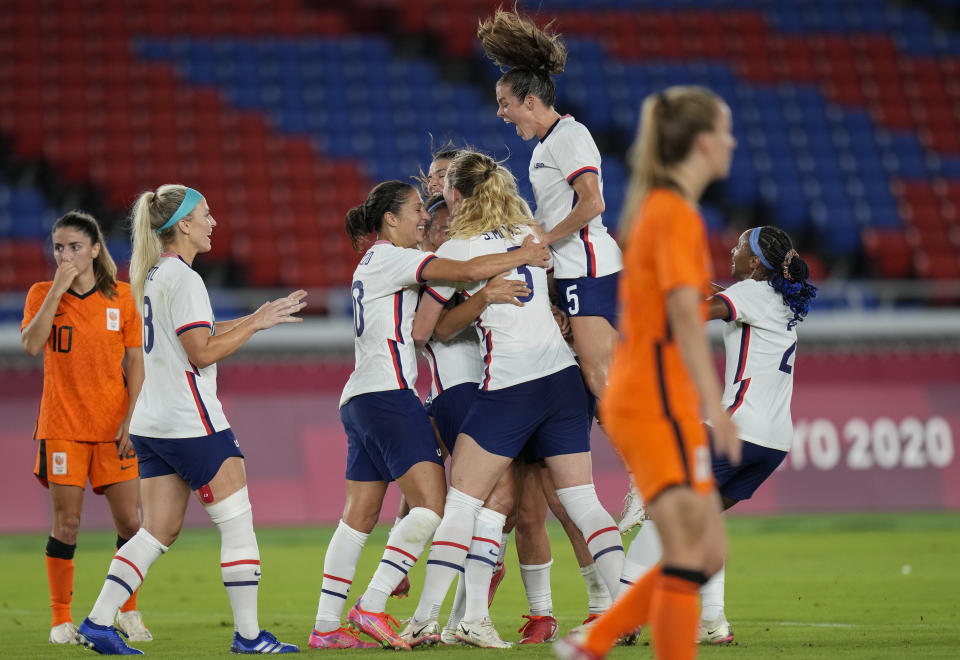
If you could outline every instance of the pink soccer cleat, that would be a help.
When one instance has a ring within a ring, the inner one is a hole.
[[[523,615],[528,620],[518,631],[522,635],[519,644],[539,644],[556,641],[558,634],[558,625],[557,621],[553,616],[545,615]]]
[[[408,597],[411,586],[411,584],[408,576],[405,575],[397,586],[390,595],[393,597],[399,598],[403,598]]]
[[[400,627],[394,618],[384,612],[374,613],[361,610],[358,602],[349,612],[347,616],[347,622],[356,630],[364,632],[375,640],[384,648],[392,648],[398,650],[411,650],[410,645],[395,631],[394,626]]]
[[[314,629],[311,634],[309,640],[309,647],[315,649],[321,648],[344,649],[350,648],[359,649],[364,649],[379,648],[378,644],[360,640],[352,630],[344,627],[341,627],[333,631],[321,633]]]
[[[498,587],[505,575],[505,565],[501,563],[498,563],[494,572],[492,575],[488,595],[488,607],[491,605]]]

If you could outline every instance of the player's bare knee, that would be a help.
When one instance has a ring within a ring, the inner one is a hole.
[[[54,516],[53,532],[52,536],[58,540],[71,545],[76,544],[80,523],[80,516],[72,513],[62,513]]]

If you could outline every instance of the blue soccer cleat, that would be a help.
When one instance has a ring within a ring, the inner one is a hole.
[[[84,646],[105,655],[143,655],[142,651],[128,646],[121,635],[127,636],[112,626],[104,626],[96,624],[86,618],[77,630],[77,641]]]
[[[278,641],[276,637],[265,630],[261,630],[258,636],[252,640],[241,637],[236,631],[230,648],[230,652],[236,654],[265,654],[288,653],[299,653],[299,647],[293,644],[285,643]]]

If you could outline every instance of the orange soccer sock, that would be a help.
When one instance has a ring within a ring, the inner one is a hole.
[[[73,557],[76,546],[63,543],[52,537],[49,537],[46,552],[46,565],[51,598],[52,626],[56,626],[66,622],[72,621],[71,608],[73,589],[74,567]]]
[[[655,587],[661,576],[660,566],[655,566],[642,576],[627,590],[621,594],[608,611],[595,621],[584,641],[584,647],[601,657],[606,654],[621,635],[648,621],[651,608],[651,603]]]
[[[651,607],[651,620],[655,657],[661,660],[692,660],[696,655],[696,637],[699,614],[698,591],[705,580],[702,572],[664,567],[662,574],[655,587]]]

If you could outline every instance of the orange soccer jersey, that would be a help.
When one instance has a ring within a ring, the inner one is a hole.
[[[36,439],[112,442],[129,405],[122,367],[125,349],[143,345],[141,325],[129,284],[118,281],[116,296],[111,300],[95,289],[82,295],[69,291],[63,295],[56,311],[50,335],[44,347],[44,386],[35,435]],[[26,327],[39,310],[53,282],[41,282],[33,285],[28,292],[21,329]]]
[[[701,423],[700,398],[669,328],[666,307],[667,295],[678,287],[692,287],[709,297],[711,272],[704,225],[696,210],[678,193],[667,189],[655,189],[646,198],[632,231],[624,256],[624,269],[620,282],[620,319],[622,339],[613,356],[601,416],[614,444],[630,467],[641,492],[647,502],[669,485],[687,484],[702,493],[713,487],[706,433]],[[705,302],[702,311],[705,323],[707,308]]]

